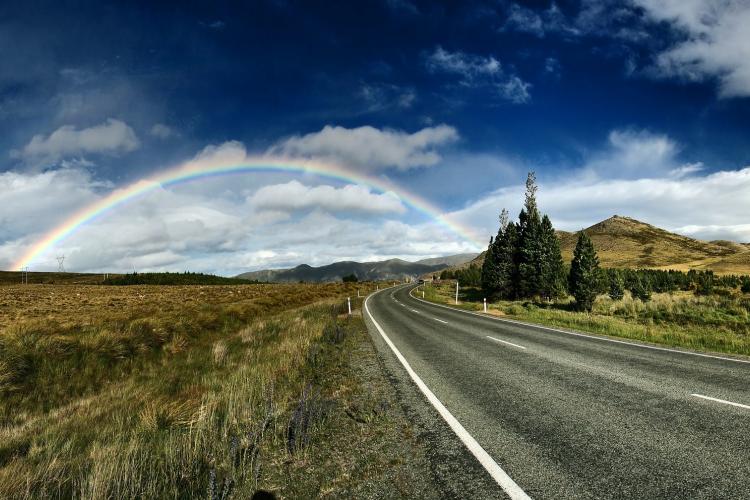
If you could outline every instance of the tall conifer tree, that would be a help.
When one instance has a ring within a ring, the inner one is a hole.
[[[502,281],[500,266],[500,262],[502,259],[500,243],[504,237],[504,233],[508,225],[508,214],[507,210],[503,209],[499,217],[500,224],[497,235],[493,240],[491,237],[489,246],[485,254],[485,259],[482,268],[482,288],[487,297],[493,297],[497,295],[502,285]]]
[[[548,299],[556,298],[564,294],[565,286],[565,281],[564,266],[560,250],[559,241],[548,215],[544,215],[541,224],[541,235],[540,233],[542,255],[541,276],[541,295]]]
[[[544,251],[542,239],[541,218],[537,206],[536,197],[537,186],[534,172],[529,172],[526,183],[526,191],[524,207],[519,215],[517,264],[518,268],[516,288],[517,294],[522,297],[530,297],[541,294],[543,288],[542,283]]]
[[[598,257],[594,248],[592,241],[584,231],[580,231],[573,257],[569,278],[569,288],[571,293],[575,298],[578,309],[585,311],[591,311],[593,307],[593,303],[597,293],[599,266]]]

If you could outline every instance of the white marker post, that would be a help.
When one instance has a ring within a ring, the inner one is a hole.
[[[379,284],[376,284],[376,291],[379,291]]]
[[[487,303],[486,298],[483,299],[484,307],[484,313],[487,313]]]
[[[351,304],[350,297],[347,297],[348,313],[350,316],[352,313],[351,308]]]
[[[423,288],[422,293],[422,297],[424,300],[425,296],[425,291]]]
[[[457,279],[456,286],[455,303],[457,305],[458,305],[458,301],[459,287],[459,283]]]
[[[360,296],[360,292],[358,288],[357,290],[357,295],[358,299]]]

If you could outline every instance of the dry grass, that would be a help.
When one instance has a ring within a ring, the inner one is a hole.
[[[346,296],[356,296],[356,288],[365,289],[365,285],[265,285],[160,287],[49,286],[45,285],[0,287],[0,498],[33,498],[64,497],[107,498],[221,497],[223,493],[245,499],[258,488],[285,489],[279,467],[287,457],[288,422],[309,375],[310,355],[332,323],[331,306],[336,304],[340,309]]]
[[[524,321],[655,343],[701,350],[735,354],[750,355],[750,296],[735,295],[725,296],[697,296],[688,292],[654,294],[651,301],[645,302],[634,298],[627,292],[623,300],[615,301],[604,295],[597,297],[592,313],[576,312],[571,306],[571,299],[550,303],[535,303],[527,301],[499,301],[488,304],[489,312]],[[425,298],[440,303],[453,305],[454,284],[427,285]],[[478,311],[482,309],[481,291],[465,288],[458,307]]]

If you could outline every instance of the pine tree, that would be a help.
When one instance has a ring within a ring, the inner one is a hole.
[[[517,295],[521,297],[531,297],[541,294],[543,289],[542,282],[544,252],[542,238],[541,220],[535,197],[537,189],[535,176],[534,172],[529,172],[526,183],[526,191],[524,207],[519,215],[517,263],[517,280],[515,288]]]
[[[504,237],[504,233],[508,225],[508,214],[507,210],[503,209],[499,217],[500,224],[497,235],[494,239],[490,237],[490,243],[486,252],[484,262],[482,268],[482,274],[481,278],[483,291],[487,297],[493,297],[497,295],[501,287],[505,285],[504,281],[501,274],[500,264],[501,256],[500,242]]]
[[[624,282],[621,273],[616,270],[612,270],[610,273],[609,295],[612,300],[621,300],[624,296]]]
[[[550,220],[548,216],[544,215],[541,222],[540,241],[541,239],[541,287],[540,291],[543,296],[549,300],[563,295],[565,284],[564,266],[560,250],[559,241]]]
[[[496,251],[497,273],[497,294],[502,298],[508,299],[517,297],[517,291],[515,287],[517,280],[517,271],[516,260],[518,240],[518,226],[514,223],[508,223],[503,232],[502,237],[499,241],[495,239]]]
[[[593,302],[596,297],[599,263],[597,255],[591,240],[585,232],[581,231],[575,248],[569,276],[569,288],[576,301],[577,309],[585,311],[591,311],[593,307]]]
[[[652,290],[650,281],[646,275],[641,276],[636,273],[634,279],[633,287],[631,289],[631,293],[634,297],[639,299],[643,302],[649,301],[651,297],[651,290]]]
[[[493,296],[496,291],[496,268],[497,268],[495,247],[496,245],[492,236],[490,236],[489,244],[485,253],[484,261],[482,267],[481,277],[482,289],[486,296]]]

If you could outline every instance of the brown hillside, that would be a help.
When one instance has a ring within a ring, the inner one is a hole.
[[[721,274],[750,274],[750,245],[720,240],[708,242],[679,235],[631,218],[616,215],[585,229],[593,242],[599,256],[600,263],[605,267],[677,269],[686,271],[690,269],[703,270],[709,269]],[[558,231],[563,259],[567,262],[571,261],[578,233],[574,232]],[[485,256],[483,252],[472,262],[481,265]]]

